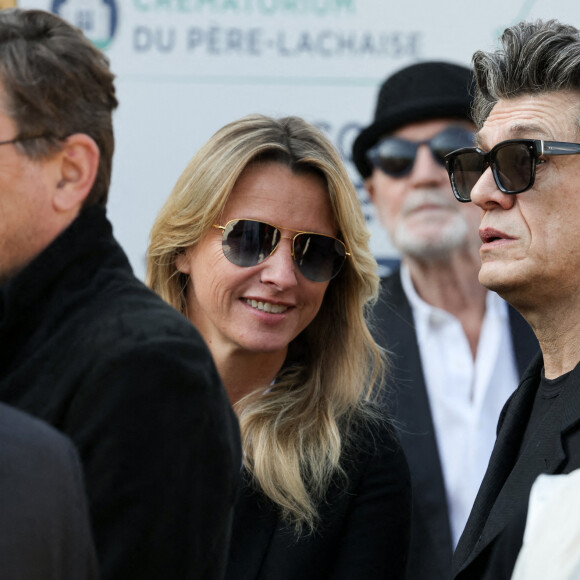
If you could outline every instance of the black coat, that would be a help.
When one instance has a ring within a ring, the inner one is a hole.
[[[246,478],[244,488],[236,507],[227,580],[403,580],[409,543],[411,498],[408,467],[400,446],[388,424],[371,424],[360,422],[353,438],[342,453],[342,464],[346,473],[347,481],[338,478],[332,484],[320,509],[319,527],[313,534],[296,537],[293,530],[284,525],[272,503],[260,492],[253,490]]]
[[[462,580],[483,578],[497,580],[509,579],[521,545],[531,487],[538,475],[568,473],[580,467],[580,364],[572,373],[569,388],[564,389],[543,418],[535,434],[520,453],[520,446],[530,415],[543,367],[543,359],[540,354],[525,374],[519,387],[506,404],[501,414],[498,426],[498,435],[487,470],[464,531],[459,541],[453,561],[453,577]]]
[[[0,289],[0,399],[48,421],[73,439],[82,459],[98,556],[103,580],[220,578],[223,574],[241,458],[238,426],[206,345],[190,323],[136,279],[123,252],[112,236],[111,227],[100,208],[85,209],[72,225],[22,271]]]
[[[389,351],[391,358],[391,368],[388,377],[386,393],[390,398],[385,402],[400,428],[399,437],[409,464],[413,489],[413,506],[412,529],[407,580],[448,580],[451,573],[451,562],[453,550],[446,492],[428,396],[424,378],[412,311],[403,289],[399,270],[382,280],[380,298],[373,312],[377,341]],[[509,316],[517,367],[521,375],[538,349],[537,341],[529,326],[517,312],[510,307]]]
[[[97,580],[97,565],[92,539],[80,464],[74,448],[70,441],[47,424],[0,403],[0,579],[5,580]]]

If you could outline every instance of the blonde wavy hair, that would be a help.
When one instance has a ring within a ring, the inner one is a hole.
[[[340,234],[350,253],[342,270],[329,284],[320,310],[309,326],[290,343],[287,359],[276,379],[275,386],[268,393],[256,392],[245,397],[236,404],[240,422],[245,464],[255,484],[277,505],[284,521],[295,526],[297,532],[316,529],[318,505],[323,499],[333,477],[345,476],[339,458],[356,422],[362,418],[378,418],[373,406],[366,404],[381,382],[384,368],[383,353],[373,339],[366,322],[367,311],[377,298],[379,282],[376,263],[368,247],[369,234],[355,190],[334,147],[318,129],[297,117],[274,119],[260,115],[250,115],[227,125],[217,132],[189,162],[159,214],[151,231],[147,268],[147,284],[173,307],[186,314],[186,293],[188,277],[177,270],[175,262],[178,255],[198,243],[220,218],[230,194],[241,173],[251,163],[269,161],[283,163],[296,172],[312,172],[324,178]]]

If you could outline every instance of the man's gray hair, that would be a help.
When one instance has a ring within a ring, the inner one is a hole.
[[[522,22],[506,29],[500,38],[501,48],[494,52],[477,51],[473,57],[473,63],[477,86],[474,104],[473,117],[477,127],[481,127],[498,100],[513,98],[526,94],[534,94],[565,90],[580,91],[580,32],[575,27],[563,24],[555,20],[543,21],[539,20],[535,22]]]

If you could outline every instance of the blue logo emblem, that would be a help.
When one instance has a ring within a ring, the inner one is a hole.
[[[75,26],[81,29],[84,33],[98,48],[103,49],[107,48],[113,39],[117,28],[118,18],[118,10],[115,0],[52,0],[52,12],[60,16]]]

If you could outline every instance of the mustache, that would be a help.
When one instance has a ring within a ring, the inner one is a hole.
[[[454,210],[458,209],[457,202],[453,197],[448,190],[437,190],[432,189],[428,190],[416,190],[411,192],[405,199],[402,206],[402,215],[406,216],[421,207],[427,205],[443,209]]]

